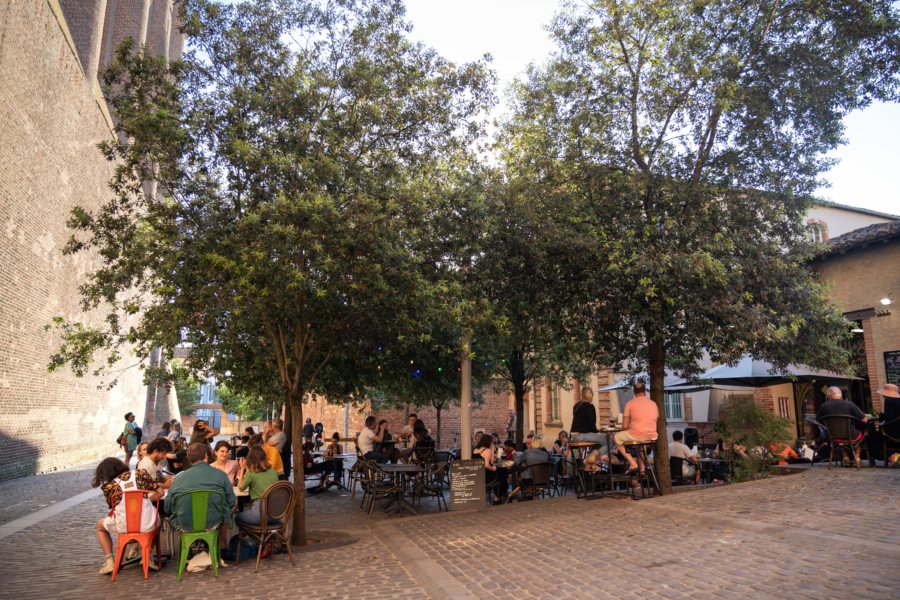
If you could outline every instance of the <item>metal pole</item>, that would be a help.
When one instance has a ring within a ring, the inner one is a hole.
[[[461,387],[460,410],[460,448],[461,458],[467,460],[472,456],[472,431],[470,418],[471,388],[471,360],[470,356],[471,344],[471,336],[466,332],[461,341],[461,349],[463,354],[461,364]]]
[[[344,419],[344,439],[349,438],[349,402],[345,402]]]

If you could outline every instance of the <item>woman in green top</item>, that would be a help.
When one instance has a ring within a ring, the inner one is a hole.
[[[246,458],[240,461],[239,490],[249,489],[251,500],[255,500],[262,496],[269,487],[278,481],[278,473],[269,465],[264,451],[261,446],[252,446]],[[236,515],[235,521],[249,525],[260,525],[260,510],[251,504],[246,507],[243,512]]]
[[[135,423],[135,417],[133,413],[129,412],[125,416],[126,423],[123,432],[124,438],[122,446],[125,451],[126,456],[125,460],[125,464],[128,465],[136,448],[138,443],[137,432],[137,426]]]

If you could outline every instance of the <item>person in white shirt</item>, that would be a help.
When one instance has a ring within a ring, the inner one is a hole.
[[[375,443],[383,441],[383,433],[384,427],[379,425],[376,431],[376,424],[377,420],[375,416],[371,415],[365,419],[365,426],[359,435],[358,440],[359,451],[365,459],[374,460],[380,463],[387,462],[389,457],[383,453],[375,450]]]
[[[683,442],[683,433],[678,430],[673,432],[673,440],[668,447],[670,457],[675,457],[684,459],[682,463],[682,475],[684,478],[693,479],[695,484],[699,481],[700,471],[697,467],[697,457]]]
[[[272,421],[272,426],[267,435],[266,440],[267,444],[276,448],[280,454],[287,440],[286,435],[283,431],[284,424],[282,419],[279,418]]]
[[[158,489],[168,489],[172,483],[172,479],[161,472],[166,465],[166,455],[172,451],[172,446],[168,439],[159,437],[148,443],[145,455],[141,459],[135,468],[139,470],[143,469],[154,483],[158,484]]]

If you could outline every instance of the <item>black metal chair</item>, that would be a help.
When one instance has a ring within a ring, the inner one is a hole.
[[[414,482],[415,488],[415,492],[413,502],[421,508],[421,499],[424,497],[434,497],[437,501],[439,510],[449,510],[445,496],[443,484],[449,464],[449,460],[437,463],[432,463],[426,466],[426,471],[418,476]]]
[[[900,452],[900,416],[891,420],[880,423],[879,430],[882,443],[882,455],[884,462],[884,467],[889,467],[889,450],[895,450]]]
[[[854,435],[853,422],[857,420],[849,415],[823,415],[822,422],[829,435],[831,448],[829,456],[829,469],[833,465],[836,453],[844,454],[845,450],[848,454],[848,459],[852,461],[856,468],[860,468],[860,463],[857,457],[857,450],[865,450],[868,458],[868,450],[864,443],[865,434]]]
[[[681,457],[669,457],[670,473],[673,486],[679,486],[693,483],[693,480],[683,475],[683,470],[685,459]]]
[[[528,466],[533,477],[529,480],[522,480],[523,484],[521,493],[523,498],[533,498],[537,496],[543,497],[547,492],[552,494],[550,477],[554,463],[548,462],[544,462]]]

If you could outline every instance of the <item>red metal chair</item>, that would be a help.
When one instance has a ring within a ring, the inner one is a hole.
[[[112,578],[115,582],[121,563],[125,549],[129,542],[136,541],[140,544],[144,579],[148,579],[152,547],[155,539],[157,559],[160,569],[162,565],[162,559],[160,539],[159,512],[159,500],[152,501],[155,507],[156,527],[151,531],[141,532],[142,515],[144,508],[144,500],[147,495],[153,493],[146,490],[128,490],[114,494],[113,506],[117,506],[119,502],[125,502],[126,532],[117,534],[116,554]],[[117,513],[113,510],[113,517],[117,519]]]

